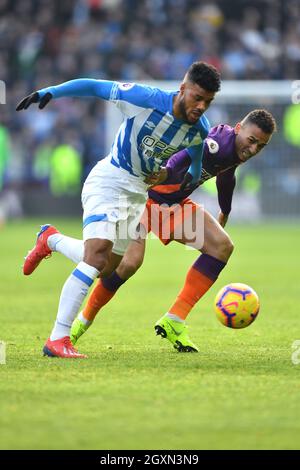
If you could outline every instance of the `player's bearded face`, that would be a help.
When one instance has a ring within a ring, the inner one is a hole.
[[[190,82],[186,82],[181,90],[181,93],[179,99],[179,108],[182,119],[190,124],[195,124],[207,109],[214,98],[215,94],[216,93],[205,90],[198,85]]]
[[[236,149],[238,156],[241,161],[246,161],[254,156],[262,150],[268,143],[270,141],[271,135],[264,132],[257,126],[254,124],[251,123],[247,124],[240,124],[235,127],[237,135],[236,138]]]

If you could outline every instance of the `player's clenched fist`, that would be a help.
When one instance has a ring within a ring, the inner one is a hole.
[[[20,101],[16,108],[17,112],[23,109],[27,109],[32,103],[39,103],[39,109],[43,109],[49,102],[52,99],[53,95],[49,92],[47,92],[41,99],[38,92],[33,92],[33,93],[27,96]]]

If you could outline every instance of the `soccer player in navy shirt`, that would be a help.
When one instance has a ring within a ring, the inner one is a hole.
[[[220,87],[220,75],[214,67],[203,62],[196,62],[190,66],[178,91],[164,91],[154,87],[129,83],[121,83],[103,80],[79,79],[39,90],[24,98],[17,107],[18,111],[26,109],[33,103],[39,103],[39,108],[43,109],[50,100],[68,96],[76,97],[93,96],[114,102],[124,114],[125,118],[116,136],[109,154],[94,167],[86,180],[82,191],[84,256],[63,286],[55,325],[43,349],[44,355],[71,358],[81,358],[87,356],[77,353],[70,341],[70,328],[90,287],[97,276],[102,276],[111,260],[118,264],[122,258],[130,242],[134,237],[130,229],[137,226],[146,204],[148,184],[144,180],[152,174],[159,171],[165,162],[177,151],[186,149],[191,159],[181,187],[185,187],[198,181],[201,173],[203,149],[203,142],[209,131],[209,123],[204,113],[211,103]],[[42,241],[53,229],[44,225],[38,235],[37,244],[27,257],[24,267],[24,274],[30,274],[47,254],[42,248]]]

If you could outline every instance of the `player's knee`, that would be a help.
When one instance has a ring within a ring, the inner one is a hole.
[[[219,247],[222,257],[226,258],[226,261],[230,257],[234,249],[234,246],[232,241],[228,235],[227,235],[223,237],[222,242]]]
[[[100,272],[104,269],[108,262],[110,251],[110,247],[105,245],[105,244],[100,245],[94,244],[95,245],[90,244],[85,246],[84,261],[85,262],[90,265],[96,268]]]
[[[234,245],[231,239],[229,237],[228,244],[228,253],[230,257],[233,252],[234,250]]]
[[[85,262],[91,266],[95,267],[97,270],[101,272],[105,267],[107,263],[107,257],[103,255],[105,254],[99,253],[93,253],[95,254],[91,254],[84,257],[84,262]]]
[[[142,265],[143,259],[134,258],[129,260],[128,259],[121,263],[118,269],[120,276],[123,279],[127,279],[133,276],[140,267]]]

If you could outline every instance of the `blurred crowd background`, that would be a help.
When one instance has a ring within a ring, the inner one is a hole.
[[[105,105],[101,100],[89,99],[73,100],[67,99],[57,100],[42,112],[33,107],[25,113],[15,113],[16,103],[27,94],[39,88],[80,77],[102,78],[127,81],[168,80],[180,81],[189,65],[196,60],[204,60],[215,65],[221,72],[223,80],[240,80],[242,88],[243,80],[296,80],[300,75],[300,0],[216,0],[212,2],[193,0],[0,0],[0,78],[6,85],[6,104],[0,104],[0,190],[8,195],[8,205],[21,213],[24,208],[14,197],[29,188],[46,188],[55,196],[78,194],[83,181],[94,164],[106,154],[106,132]],[[279,131],[274,141],[284,141],[290,148],[291,173],[299,172],[299,155],[300,139],[300,115],[297,123],[299,131],[290,138],[283,128],[282,117],[286,111],[285,106],[273,107],[271,102],[269,108],[279,121]],[[218,116],[212,115],[213,126],[222,117],[231,125],[254,106],[229,107]],[[283,158],[284,148],[279,143],[265,160],[267,168]],[[279,167],[283,172],[289,158]],[[296,194],[300,185],[298,176]],[[259,182],[251,184],[259,188]]]

